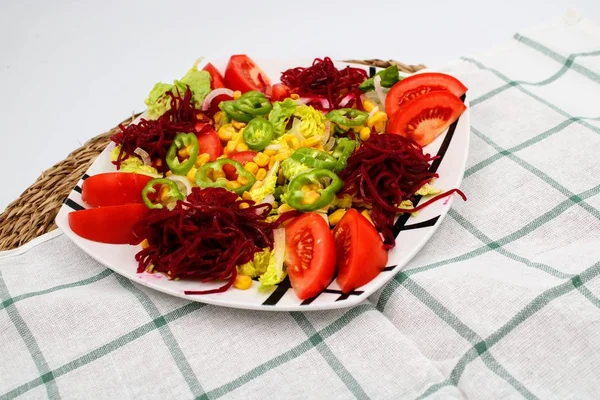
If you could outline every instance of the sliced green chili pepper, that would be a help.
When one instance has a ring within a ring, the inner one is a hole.
[[[176,182],[172,180],[164,178],[159,178],[157,179],[153,179],[148,182],[142,190],[142,198],[147,207],[151,209],[162,209],[164,206],[160,202],[154,203],[148,198],[148,194],[157,192],[154,187],[161,184],[161,188],[165,185],[169,187],[168,198],[174,201],[186,199],[179,189]]]
[[[346,138],[339,139],[336,147],[333,152],[332,156],[337,158],[337,161],[333,170],[338,173],[346,167],[348,158],[352,155],[356,147],[357,141]]]
[[[274,133],[274,127],[269,121],[262,117],[253,118],[244,129],[243,137],[249,148],[253,150],[260,151],[264,149],[272,140]]]
[[[219,106],[224,113],[231,119],[242,122],[250,122],[254,117],[267,115],[272,110],[272,106],[270,102],[263,93],[256,91],[251,91],[242,95],[239,99],[230,101],[221,102]]]
[[[381,76],[381,86],[388,88],[392,87],[397,82],[402,79],[399,74],[398,67],[395,65],[393,65],[381,71],[380,71],[374,76],[364,81],[359,87],[360,91],[367,92],[375,89],[374,80],[375,76]]]
[[[313,211],[324,207],[330,204],[333,200],[336,193],[341,190],[343,186],[343,182],[336,174],[329,170],[325,169],[316,169],[296,176],[290,183],[289,188],[288,205],[300,211]],[[326,186],[318,191],[320,197],[315,201],[309,204],[305,203],[305,197],[308,192],[302,191],[303,185],[316,184],[320,186]],[[328,185],[324,185],[322,181],[324,178],[328,178],[332,181]]]
[[[350,108],[344,108],[340,109],[331,111],[325,115],[326,118],[337,124],[345,126],[356,126],[363,125],[367,121],[368,117],[368,113],[356,109]]]
[[[197,185],[202,188],[213,187],[221,187],[240,195],[245,191],[249,190],[256,181],[254,175],[245,169],[242,164],[230,159],[224,158],[205,164],[198,169],[195,176],[195,180]],[[233,181],[230,181],[224,177],[220,177],[215,180],[210,179],[208,175],[211,170],[223,171],[223,166],[227,164],[234,167],[238,176],[237,183],[241,185],[236,188]]]
[[[179,133],[175,138],[168,150],[166,156],[166,162],[172,173],[179,175],[185,175],[194,165],[198,155],[199,148],[198,139],[194,133]],[[177,153],[179,149],[184,148],[191,145],[191,149],[189,152],[189,157],[182,163],[180,163]]]
[[[314,168],[320,168],[332,170],[335,166],[337,161],[333,156],[325,152],[310,148],[298,148],[291,156],[291,158],[309,167]]]

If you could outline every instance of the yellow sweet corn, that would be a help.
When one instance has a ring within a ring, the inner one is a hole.
[[[384,111],[379,111],[377,112],[367,119],[367,126],[370,128],[375,127],[376,131],[378,132],[382,132],[385,128],[385,124],[388,119],[387,115]]]
[[[226,178],[225,173],[221,170],[213,169],[212,172],[212,177],[214,181],[215,181],[220,178]]]
[[[312,147],[321,143],[321,137],[315,136],[303,140],[302,147]]]
[[[269,162],[268,167],[268,169],[272,169],[274,165],[278,160],[275,160],[274,157],[272,157]]]
[[[230,140],[227,144],[224,149],[224,153],[226,154],[230,154],[234,152],[235,152],[236,146],[236,142],[232,140]]]
[[[163,186],[159,191],[159,197],[160,201],[162,204],[166,204],[167,203],[170,189],[168,186]]]
[[[291,148],[296,149],[300,147],[300,142],[298,138],[294,137],[290,140],[290,147],[293,147]]]
[[[232,189],[237,189],[241,187],[242,186],[239,182],[235,181],[228,181],[226,184],[227,188]]]
[[[285,151],[276,155],[272,157],[270,161],[282,161],[290,157],[292,153],[288,150]],[[271,165],[268,167],[271,168]]]
[[[236,100],[240,98],[242,94],[241,91],[236,90],[233,95],[233,99]]]
[[[248,151],[249,147],[244,143],[238,143],[235,148],[236,152],[239,152]]]
[[[263,182],[259,180],[257,180],[253,185],[250,190],[250,191],[254,190],[259,189],[263,186]]]
[[[262,181],[266,176],[267,171],[266,170],[265,168],[260,168],[255,175],[255,176],[258,181]]]
[[[240,206],[241,209],[244,209],[249,208],[249,204],[247,203],[241,203]]]
[[[299,99],[301,97],[297,94],[294,93],[290,94],[290,98],[294,99],[295,100]]]
[[[366,112],[371,112],[375,106],[375,105],[376,104],[369,100],[364,100],[362,104],[363,104],[363,107]]]
[[[363,127],[360,131],[359,136],[361,140],[361,141],[365,141],[369,139],[371,135],[371,128],[367,127]]]
[[[172,175],[172,171],[170,170],[166,172],[165,175],[165,176],[169,177],[168,176]]]
[[[192,145],[189,145],[185,147],[178,150],[178,155],[183,158],[187,158],[190,156],[192,148]]]
[[[218,133],[219,138],[223,141],[227,141],[231,140],[234,132],[236,132],[235,129],[232,124],[225,124],[219,128]]]
[[[277,211],[278,215],[284,214],[284,213],[295,210],[294,208],[285,203],[281,204],[283,205],[280,205]]]
[[[363,210],[361,213],[365,218],[371,222],[371,224],[374,224],[372,219],[368,211],[367,210]]]
[[[256,174],[259,168],[257,164],[254,162],[247,162],[244,167],[246,170],[254,175]]]
[[[307,192],[304,197],[302,203],[307,205],[314,204],[320,198],[320,194],[317,192],[313,190]]]
[[[141,247],[144,249],[148,247],[149,247],[149,243],[147,239],[144,239],[141,243]]]
[[[197,168],[193,167],[187,172],[186,177],[191,183],[195,183],[195,177],[197,170]]]
[[[213,117],[216,125],[220,124],[223,120],[224,115],[222,111],[219,111],[215,113]]]
[[[258,153],[254,158],[254,162],[260,167],[264,167],[268,165],[270,160],[270,157],[267,155],[263,153]]]
[[[239,186],[247,185],[249,182],[248,178],[240,175],[238,175],[237,182],[241,185]]]
[[[239,130],[243,129],[247,124],[243,122],[235,121],[232,122],[233,127]]]
[[[338,209],[329,216],[329,222],[331,226],[333,226],[337,225],[346,212],[346,210],[342,209]]]
[[[237,275],[234,281],[233,286],[236,288],[241,290],[245,290],[249,289],[252,285],[252,278],[246,275]]]
[[[199,167],[210,161],[210,155],[206,153],[199,154],[195,162],[195,166],[198,167]]]
[[[252,198],[249,192],[248,191],[244,191],[242,195],[242,199],[247,200],[252,200]]]
[[[264,150],[264,152],[263,153],[268,156],[272,156],[277,154],[277,151],[275,150]]]

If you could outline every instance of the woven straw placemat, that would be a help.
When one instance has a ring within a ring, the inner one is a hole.
[[[57,229],[54,221],[63,201],[96,158],[108,146],[110,137],[118,131],[118,126],[109,131],[95,137],[68,155],[66,159],[56,164],[42,173],[33,185],[27,189],[0,214],[0,250],[7,250],[16,248],[45,233]],[[369,59],[371,60],[346,60],[346,62],[385,68],[396,64],[401,72],[412,73],[425,68],[425,65],[410,65],[392,60]],[[123,124],[127,125],[133,120],[129,117]]]

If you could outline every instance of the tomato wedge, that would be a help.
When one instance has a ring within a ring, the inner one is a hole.
[[[289,87],[283,84],[279,83],[278,83],[274,85],[273,84],[271,98],[272,102],[277,101],[281,101],[289,97],[290,97],[291,92]]]
[[[246,55],[232,55],[229,61],[225,73],[225,82],[227,87],[233,90],[238,90],[244,93],[253,90],[261,91],[266,94],[270,94],[271,88],[270,80],[261,68],[256,65],[255,62]]]
[[[229,156],[230,159],[244,165],[253,160],[257,153],[257,152],[248,150],[250,151],[246,151],[235,153]],[[223,170],[228,180],[237,180],[238,176],[234,166],[225,164],[223,166]]]
[[[429,144],[448,128],[455,121],[456,121],[466,108],[463,102],[455,95],[447,91],[436,91],[424,94],[404,105],[390,120],[387,127],[387,132],[401,135],[408,138],[412,139],[420,145],[425,146]]]
[[[202,69],[210,73],[211,79],[211,89],[224,88],[225,86],[223,77],[219,71],[213,64],[209,63]]]
[[[366,284],[376,277],[386,265],[388,260],[388,253],[383,246],[383,242],[374,226],[362,215],[356,209],[349,209],[344,215],[333,231],[337,256],[337,263],[338,269],[337,282],[343,292],[347,293]]]
[[[82,185],[82,200],[91,206],[96,207],[120,205],[128,203],[142,203],[142,198],[141,193],[144,186],[153,178],[149,176],[139,174],[122,172],[101,173],[90,177],[85,180]]]
[[[451,93],[460,98],[468,89],[457,79],[447,74],[430,72],[432,73],[426,73],[416,74],[403,79],[393,86],[387,95],[385,105],[388,116],[393,117],[398,110],[404,105],[414,99],[424,94],[437,91],[446,91]]]
[[[335,272],[336,254],[334,241],[327,222],[317,213],[308,213],[294,219],[285,227],[286,237],[286,249],[285,262],[289,279],[297,297],[303,300],[315,296],[324,290],[331,282]]]
[[[146,215],[149,210],[145,204],[133,203],[128,204],[102,207],[98,208],[76,211],[69,213],[68,217],[69,225],[72,231],[78,235],[86,239],[98,242],[113,244],[129,244],[132,240],[132,229],[133,225]]]
[[[198,133],[199,131],[198,138],[199,150],[199,154],[207,153],[210,157],[209,160],[214,161],[223,154],[223,147],[217,133],[211,125],[207,124],[200,126],[202,124],[197,124],[195,128]]]

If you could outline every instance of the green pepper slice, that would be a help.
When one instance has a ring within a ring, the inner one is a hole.
[[[159,202],[155,203],[148,198],[148,194],[157,192],[154,187],[158,185],[164,186],[168,186],[169,190],[168,194],[168,198],[174,201],[186,199],[179,189],[175,181],[164,178],[159,178],[157,179],[152,179],[146,184],[142,190],[142,197],[143,201],[148,208],[153,209],[161,209],[165,206]]]
[[[343,182],[336,174],[329,170],[325,169],[316,169],[296,176],[290,183],[289,186],[288,205],[300,211],[312,211],[320,209],[330,204],[334,199],[335,194],[343,188]],[[304,202],[306,193],[302,189],[303,185],[314,184],[323,185],[322,178],[328,178],[332,181],[326,187],[318,191],[320,196],[318,200],[310,204]]]
[[[166,162],[172,173],[179,175],[186,175],[194,165],[198,155],[199,149],[199,145],[197,137],[194,133],[179,133],[175,138],[169,148],[166,155]],[[179,149],[184,148],[191,145],[190,155],[184,162],[180,163],[177,153]]]
[[[220,187],[231,191],[239,195],[243,194],[243,192],[249,190],[256,181],[255,176],[244,168],[243,165],[231,159],[224,158],[202,165],[197,171],[195,177],[196,184],[201,188],[214,187]],[[241,177],[248,182],[237,188],[231,186],[233,182],[223,177],[217,178],[215,181],[209,178],[208,173],[212,170],[223,171],[223,165],[230,165],[234,167],[238,176],[238,183]]]
[[[220,109],[225,113],[228,118],[235,121],[244,122],[249,122],[253,117],[252,115],[241,112],[236,109],[234,105],[235,101],[224,101],[219,104]]]
[[[362,125],[367,121],[368,117],[368,113],[356,109],[350,108],[344,108],[340,109],[331,111],[325,115],[325,117],[336,124],[350,127]]]
[[[318,150],[310,148],[298,148],[291,156],[291,158],[309,167],[314,168],[321,168],[331,170],[336,166],[337,160],[331,155],[323,151]]]
[[[381,71],[380,71],[374,76],[364,81],[359,87],[360,91],[367,92],[375,89],[374,80],[375,76],[381,76],[381,86],[386,88],[390,88],[397,82],[402,79],[399,74],[398,67],[395,65],[393,65]]]
[[[340,172],[346,167],[348,158],[351,156],[356,148],[357,141],[346,138],[342,138],[338,140],[338,141],[333,153],[333,157],[337,158],[336,164],[333,169],[336,173]]]
[[[256,117],[250,121],[246,127],[244,128],[243,137],[249,148],[253,150],[261,151],[270,143],[273,138],[274,132],[274,127],[269,121],[262,117]]]
[[[256,91],[251,91],[242,95],[239,99],[220,103],[219,106],[224,113],[231,119],[242,122],[250,122],[254,117],[267,115],[272,110],[272,106],[270,102],[263,93]]]

